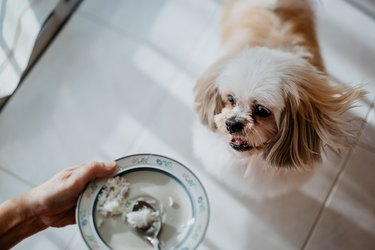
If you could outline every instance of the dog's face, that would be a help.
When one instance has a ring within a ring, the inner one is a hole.
[[[271,51],[255,50],[250,50],[240,54],[228,61],[219,74],[215,82],[220,96],[222,107],[221,111],[214,116],[215,124],[220,133],[225,134],[228,141],[228,145],[233,149],[248,154],[255,154],[264,151],[276,136],[279,130],[280,120],[281,113],[285,106],[282,84],[287,64],[279,54],[273,55]]]
[[[221,98],[223,105],[221,112],[214,116],[216,126],[221,133],[227,135],[228,141],[228,145],[236,151],[252,153],[263,149],[266,145],[276,134],[278,130],[276,117],[279,117],[279,108],[275,107],[272,103],[257,97],[257,95],[253,95],[247,96],[242,93],[236,93],[233,91],[226,90],[221,92]]]
[[[246,155],[262,154],[271,166],[284,167],[308,167],[320,159],[323,146],[335,147],[339,144],[343,144],[342,131],[344,121],[340,118],[343,112],[350,108],[352,101],[359,96],[359,92],[347,91],[329,86],[325,77],[306,61],[292,54],[264,48],[254,48],[243,51],[232,57],[222,59],[212,66],[200,79],[195,89],[196,95],[196,109],[202,122],[214,131],[223,135],[230,150],[234,150]]]

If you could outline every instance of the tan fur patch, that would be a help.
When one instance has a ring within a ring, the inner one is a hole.
[[[306,1],[301,1],[301,4],[295,4],[295,2],[288,4],[288,1],[280,1],[279,5],[274,9],[268,9],[256,6],[246,7],[244,1],[232,0],[227,3],[225,7],[222,22],[222,34],[223,42],[230,42],[230,49],[228,53],[233,54],[244,48],[251,47],[265,47],[277,49],[294,53],[305,59],[319,70],[324,72],[323,62],[321,57],[317,38],[314,25],[314,16],[310,7]]]

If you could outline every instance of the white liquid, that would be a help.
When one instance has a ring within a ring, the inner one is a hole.
[[[160,172],[140,170],[123,175],[129,181],[130,185],[128,200],[141,196],[150,196],[159,201],[163,208],[162,225],[162,229],[159,235],[159,240],[164,248],[168,249],[175,246],[184,239],[190,226],[186,226],[192,221],[192,210],[190,198],[185,190],[175,179]],[[149,250],[153,249],[152,245],[136,234],[124,220],[120,216],[108,217],[104,217],[96,210],[95,217],[97,222],[99,217],[104,220],[103,224],[98,228],[98,232],[102,239],[114,250],[129,249]],[[169,206],[170,200],[169,196],[173,198],[173,206]]]

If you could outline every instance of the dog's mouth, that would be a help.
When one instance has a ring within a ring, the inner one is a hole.
[[[231,141],[230,139],[229,145],[234,149],[238,151],[248,151],[254,148],[253,147],[253,146],[249,144],[246,140],[238,136],[231,136]]]

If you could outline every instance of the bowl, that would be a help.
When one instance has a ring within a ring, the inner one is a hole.
[[[203,239],[207,230],[209,219],[209,205],[207,195],[201,183],[192,171],[182,164],[168,157],[154,154],[139,154],[128,156],[118,159],[115,174],[111,177],[122,176],[131,184],[128,195],[129,200],[139,197],[149,197],[158,201],[163,210],[162,223],[162,229],[159,235],[162,249],[179,249],[184,250],[196,249]],[[109,178],[94,181],[89,183],[78,199],[76,214],[76,220],[81,234],[85,242],[90,249],[100,250],[115,249],[153,249],[151,245],[134,232],[120,216],[103,217],[98,210],[98,198]]]

